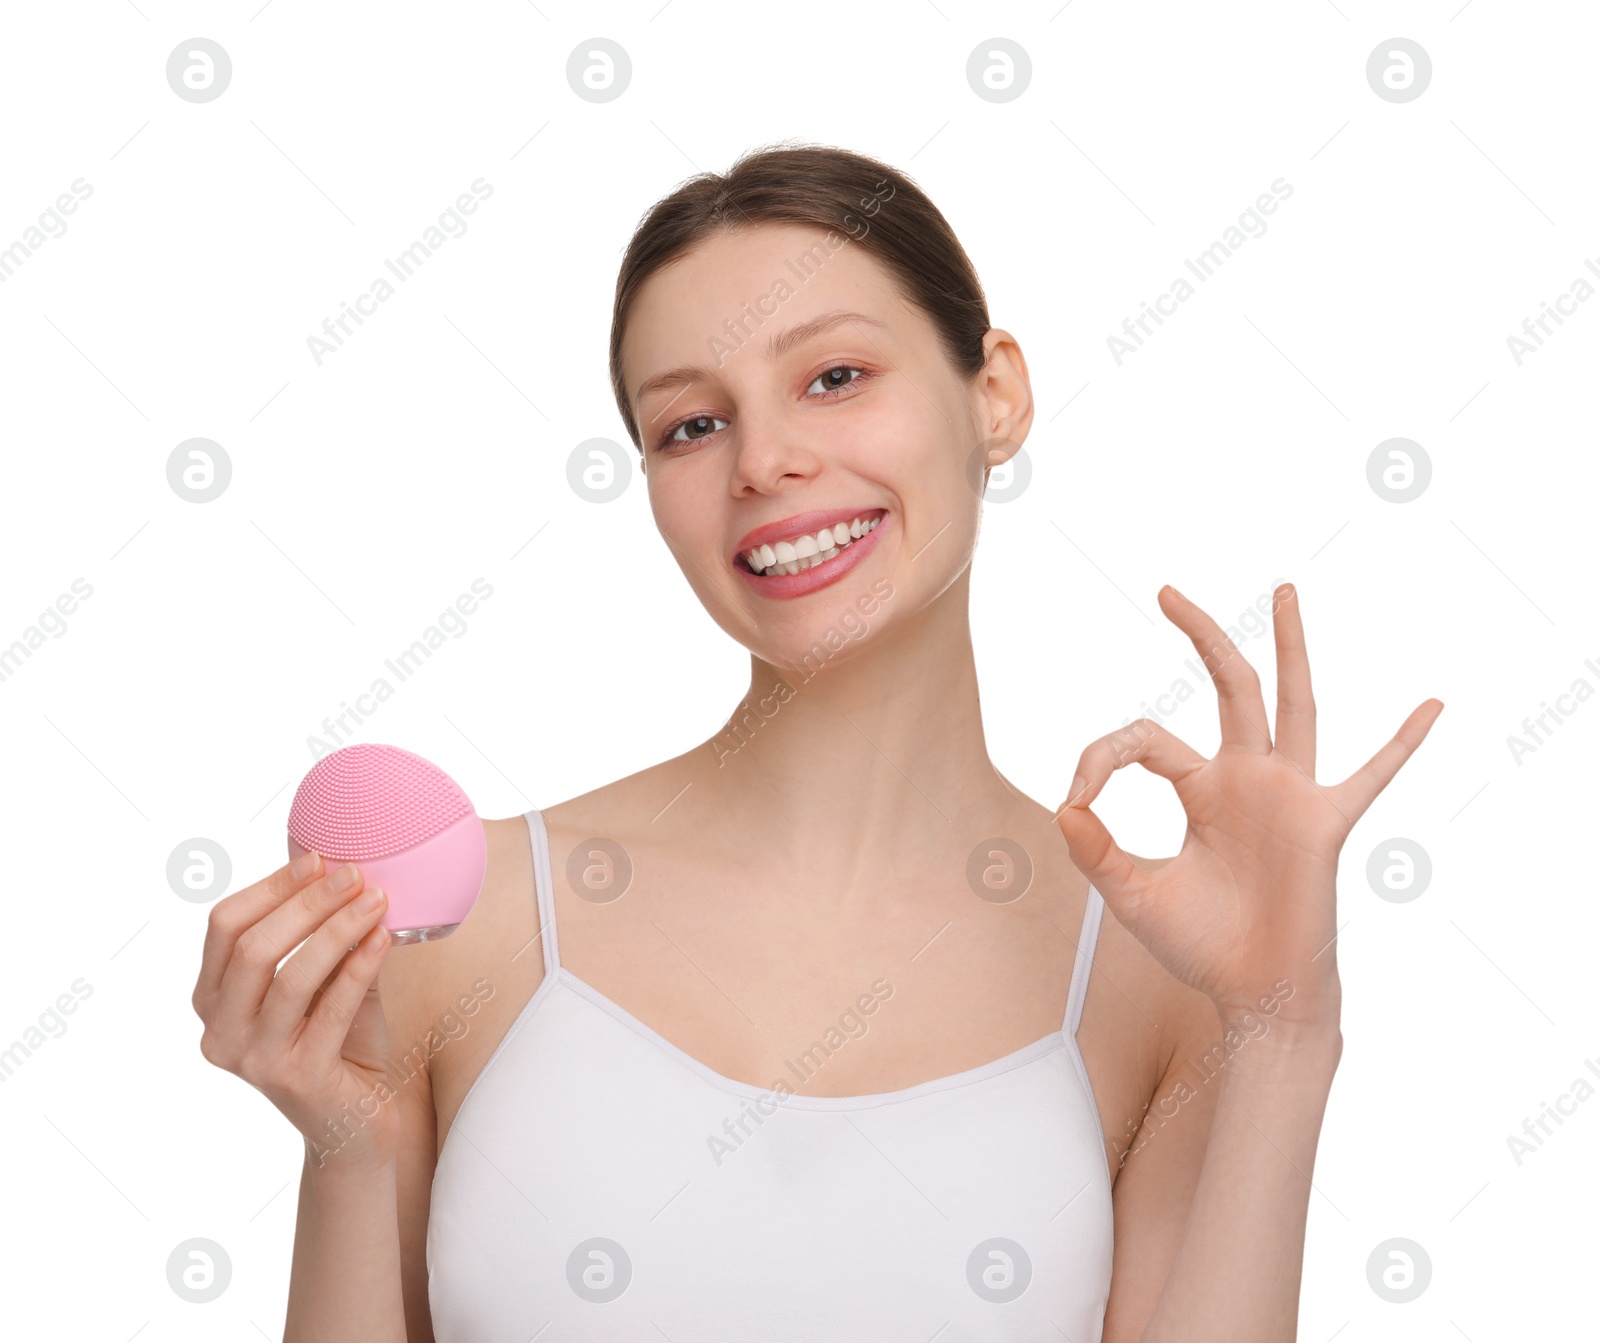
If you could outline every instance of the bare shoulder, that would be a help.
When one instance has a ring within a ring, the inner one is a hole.
[[[402,1051],[446,1011],[464,994],[471,994],[473,981],[488,977],[509,962],[511,956],[538,934],[536,907],[533,903],[526,819],[521,816],[483,820],[487,854],[485,875],[476,903],[453,933],[439,941],[391,948],[379,976],[392,1045]],[[530,961],[536,983],[542,969],[542,955],[517,958],[518,966]]]
[[[390,948],[378,977],[389,1036],[389,1054],[403,1076],[426,1074],[441,1139],[459,1102],[456,1073],[477,1063],[483,1036],[503,1034],[502,1009],[532,996],[544,972],[526,821],[520,816],[482,820],[488,858],[477,900],[453,933],[442,940]],[[471,1032],[477,1037],[470,1045],[453,1043]]]
[[[403,956],[414,954],[410,988],[425,1013],[441,1010],[483,978],[496,998],[495,1009],[486,1013],[488,1021],[498,1021],[508,1006],[527,1002],[542,980],[544,955],[535,882],[533,846],[528,813],[482,821],[487,845],[486,875],[476,904],[456,930],[440,942],[399,949]],[[549,838],[551,863],[559,873],[568,852],[584,835],[610,834],[620,818],[651,815],[660,805],[652,791],[658,772],[671,770],[672,760],[539,809]],[[469,1065],[479,1062],[475,1050],[461,1050]]]
[[[436,989],[446,997],[459,990],[473,974],[497,971],[504,975],[514,959],[518,979],[530,979],[535,987],[542,976],[538,910],[533,877],[531,838],[527,818],[520,814],[507,817],[483,820],[487,854],[485,879],[474,907],[450,937],[438,945],[444,953],[438,965],[445,972]]]

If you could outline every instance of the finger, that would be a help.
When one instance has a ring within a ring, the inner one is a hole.
[[[1394,777],[1400,768],[1422,742],[1444,706],[1437,698],[1425,701],[1411,713],[1394,736],[1359,769],[1343,782],[1328,790],[1334,803],[1353,825]]]
[[[1274,740],[1275,748],[1297,764],[1308,778],[1315,778],[1316,720],[1309,665],[1296,587],[1286,582],[1273,591],[1273,600],[1277,671],[1277,700]]]
[[[233,950],[207,1015],[207,1024],[222,1039],[243,1038],[252,1029],[280,962],[319,927],[334,910],[356,898],[362,890],[361,872],[351,864],[344,864],[296,892],[233,938]],[[334,881],[345,868],[354,868],[355,883],[341,890]]]
[[[1212,677],[1218,695],[1222,743],[1260,754],[1270,754],[1272,746],[1258,674],[1231,640],[1208,614],[1168,584],[1158,592],[1158,600],[1164,596],[1162,611],[1190,637]]]
[[[1071,860],[1088,878],[1121,920],[1133,902],[1140,898],[1147,884],[1146,876],[1116,843],[1103,823],[1087,807],[1070,806],[1062,808],[1056,820],[1066,840]]]
[[[374,887],[329,916],[278,969],[262,1001],[254,1029],[256,1039],[270,1048],[286,1048],[298,1037],[315,995],[324,990],[341,961],[381,919],[386,904],[382,891]]]
[[[344,960],[307,1020],[296,1047],[311,1058],[332,1057],[341,1053],[355,1017],[372,986],[392,944],[391,933],[379,922]]]
[[[312,851],[277,870],[264,879],[217,902],[209,915],[200,969],[194,993],[196,1011],[215,997],[239,936],[290,897],[323,876],[321,856]]]
[[[1141,718],[1090,743],[1081,754],[1065,807],[1086,807],[1094,800],[1115,770],[1136,762],[1154,773],[1175,783],[1206,762],[1205,757],[1149,718]]]

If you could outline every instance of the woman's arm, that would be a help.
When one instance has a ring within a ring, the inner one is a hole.
[[[377,1164],[341,1162],[338,1155],[329,1156],[319,1167],[317,1155],[308,1147],[303,1169],[283,1343],[346,1343],[355,1338],[376,1343],[407,1343],[400,1265],[396,1158]]]
[[[1086,747],[1059,822],[1075,863],[1103,894],[1109,910],[1175,978],[1207,1000],[1227,1048],[1199,1172],[1188,1197],[1195,1124],[1181,1127],[1189,1143],[1168,1142],[1139,1176],[1145,1201],[1168,1210],[1165,1230],[1183,1207],[1184,1230],[1159,1296],[1137,1339],[1277,1343],[1295,1340],[1304,1228],[1316,1143],[1341,1046],[1335,886],[1340,849],[1353,826],[1424,739],[1444,705],[1433,698],[1415,708],[1392,738],[1356,772],[1332,788],[1316,784],[1316,709],[1296,590],[1282,583],[1273,592],[1278,691],[1275,725],[1269,725],[1259,676],[1212,617],[1168,585],[1159,592],[1165,613],[1189,635],[1214,679],[1223,733],[1218,753],[1209,759],[1147,717]],[[1135,762],[1172,783],[1188,819],[1182,850],[1156,871],[1143,870],[1121,849],[1089,806],[1116,770]],[[1143,1182],[1164,1173],[1171,1183],[1164,1197]]]
[[[1209,1000],[1190,994],[1186,1039],[1175,1052],[1115,1185],[1118,1258],[1102,1343],[1222,1343],[1280,1343],[1295,1339],[1311,1176],[1324,1110],[1342,1045],[1338,1033],[1310,1032],[1262,1013],[1226,1024]]]
[[[284,1343],[318,1343],[322,1340],[375,1340],[379,1343],[433,1343],[425,1252],[431,1185],[436,1163],[436,1125],[431,1076],[414,1041],[426,1040],[429,1015],[437,998],[434,966],[440,957],[437,947],[432,958],[417,948],[399,949],[384,962],[379,978],[392,1060],[406,1056],[408,1067],[390,1067],[390,1097],[382,1102],[398,1120],[398,1135],[387,1159],[369,1159],[352,1148],[328,1149],[320,1161],[309,1145],[302,1175]]]
[[[302,1136],[305,1154],[285,1332],[285,1340],[362,1339],[382,1343],[419,1343],[426,1335],[407,1340],[406,1300],[402,1288],[402,1240],[415,1247],[426,1217],[425,1195],[433,1161],[432,1097],[425,1086],[390,1088],[390,1016],[403,1027],[428,998],[426,966],[391,954],[393,940],[381,924],[386,898],[366,887],[354,863],[330,872],[314,852],[215,904],[209,917],[201,964],[191,1001],[205,1028],[199,1044],[203,1058],[250,1083],[284,1113]]]
[[[1285,982],[1260,1012],[1226,1026],[1211,1000],[1178,984],[1165,1014],[1173,1043],[1137,1134],[1124,1144],[1114,1192],[1116,1255],[1102,1343],[1154,1343],[1178,1337],[1193,1343],[1294,1339],[1311,1171],[1328,1091],[1339,1056],[1339,1041],[1275,1018],[1294,987]]]

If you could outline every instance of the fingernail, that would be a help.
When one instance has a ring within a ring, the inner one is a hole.
[[[358,875],[358,871],[354,864],[347,863],[339,868],[333,875],[331,881],[332,888],[336,891],[347,891],[355,885]]]
[[[381,888],[374,887],[364,892],[356,904],[356,908],[363,912],[369,912],[377,908],[384,898],[384,894]]]
[[[1069,793],[1068,805],[1075,805],[1085,787],[1085,779],[1080,775],[1076,775],[1073,780]]]
[[[315,869],[318,859],[318,854],[314,851],[307,851],[293,861],[290,868],[291,875],[298,879],[302,879],[310,875]]]

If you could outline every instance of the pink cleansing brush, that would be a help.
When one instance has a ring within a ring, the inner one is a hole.
[[[311,849],[322,855],[329,870],[349,860],[360,868],[367,888],[380,887],[389,899],[382,922],[397,943],[435,941],[449,935],[471,910],[480,891],[486,870],[486,842],[482,824],[467,796],[451,778],[431,762],[403,749],[383,744],[357,744],[334,751],[317,762],[298,785],[288,820],[288,849],[291,860]]]

